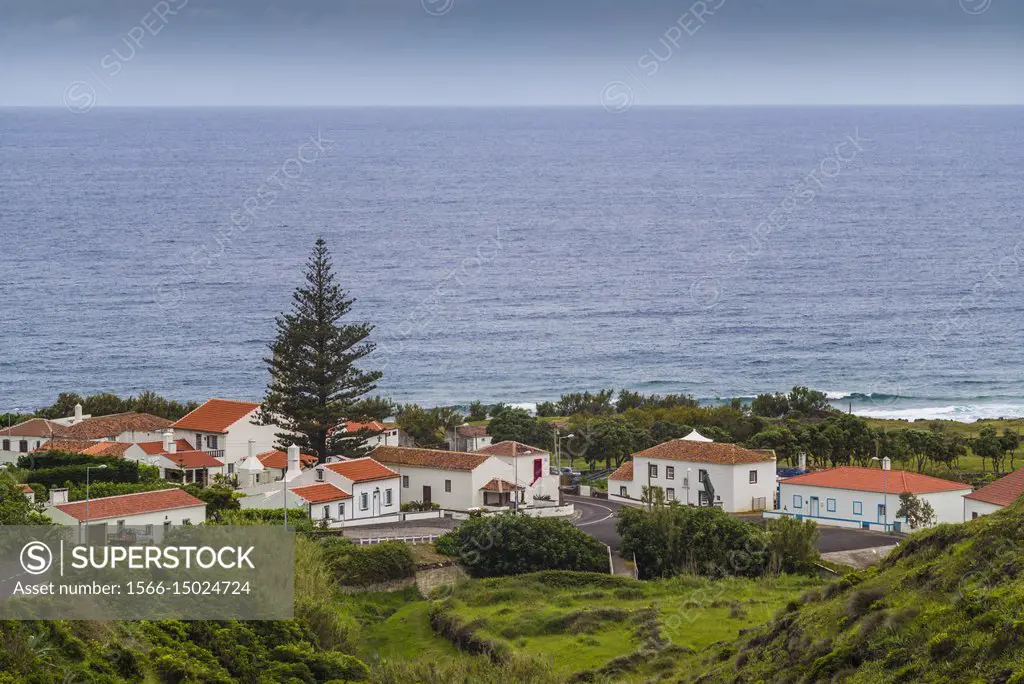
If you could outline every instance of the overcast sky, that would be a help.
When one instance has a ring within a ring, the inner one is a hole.
[[[587,105],[612,104],[629,98],[639,105],[773,104],[1024,104],[1024,2],[1020,0],[715,0],[672,2],[664,0],[109,0],[0,0],[0,105],[62,106],[66,100],[94,96],[99,105]]]

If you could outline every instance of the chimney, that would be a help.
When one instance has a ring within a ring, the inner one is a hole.
[[[49,491],[49,506],[68,503],[68,488],[56,488]]]
[[[285,477],[285,479],[289,481],[300,474],[301,470],[300,463],[300,450],[298,446],[293,444],[287,449],[287,471]]]
[[[798,462],[800,470],[805,471],[807,470],[807,460],[805,452],[801,451],[799,454],[799,460]]]
[[[248,441],[248,459],[252,459],[256,457],[255,448],[255,440],[251,438]]]
[[[83,408],[80,403],[76,403],[74,407],[74,416],[71,424],[76,424],[82,421],[83,415]]]
[[[885,470],[891,470],[891,461],[889,457],[885,457],[882,461],[882,469]]]
[[[172,430],[166,430],[163,434],[163,453],[173,454],[176,453],[176,442],[174,438]]]

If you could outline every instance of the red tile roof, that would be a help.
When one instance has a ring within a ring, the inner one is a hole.
[[[310,503],[315,504],[330,502],[351,498],[351,494],[329,483],[320,483],[307,486],[291,488],[290,491]]]
[[[383,431],[385,428],[381,422],[375,421],[366,422],[346,421],[345,424],[345,432],[351,433],[366,430],[376,432]]]
[[[1005,507],[1011,505],[1024,494],[1024,468],[1015,471],[965,496],[966,498]]]
[[[141,442],[136,444],[148,455],[155,455],[163,453],[163,441]],[[193,446],[185,439],[175,439],[176,450],[180,452],[193,450]]]
[[[455,428],[455,431],[458,436],[472,438],[486,437],[488,434],[486,425],[460,425]]]
[[[23,484],[19,487],[21,487],[21,491],[26,494],[34,494],[34,490],[27,484]]]
[[[489,454],[499,456],[505,456],[509,457],[513,456],[513,447],[515,447],[515,456],[529,456],[550,453],[544,450],[518,442],[508,440],[496,443],[480,449],[473,453]]]
[[[56,451],[72,453],[82,453],[86,450],[94,446],[97,442],[86,440],[76,440],[59,438],[61,439],[48,440],[40,445],[33,453],[52,451]]]
[[[89,502],[89,520],[117,518],[133,515],[198,506],[206,506],[203,502],[179,488],[168,489],[92,499]],[[55,508],[81,521],[86,518],[86,503],[82,501],[57,505]]]
[[[633,461],[625,461],[614,471],[608,476],[608,480],[618,480],[633,481]]]
[[[0,429],[0,436],[9,437],[62,437],[68,429],[67,427],[52,421],[40,418],[32,418],[12,426]]]
[[[287,470],[287,453],[279,450],[273,450],[256,455],[257,457],[266,469],[276,469]],[[316,464],[318,460],[316,456],[305,454],[300,454],[300,467],[310,467]]]
[[[782,484],[805,485],[829,488],[882,493],[884,491],[895,494],[907,493],[920,494],[965,490],[971,489],[970,485],[906,471],[898,470],[883,471],[882,469],[850,466],[842,466],[836,468],[795,476],[781,480]]]
[[[126,412],[118,414],[114,414],[89,418],[67,428],[64,436],[80,439],[99,439],[115,437],[123,432],[154,432],[162,430],[170,426],[172,421],[150,414],[133,412]]]
[[[123,457],[128,448],[132,447],[131,443],[104,441],[92,443],[88,448],[82,449],[80,453],[88,455],[100,456]]]
[[[507,481],[497,478],[493,478],[480,489],[485,491],[506,492],[510,492],[514,489],[521,491],[525,489],[523,486],[517,486]]]
[[[761,463],[775,460],[774,453],[747,449],[731,443],[712,443],[678,439],[673,439],[635,454],[634,457],[727,465]]]
[[[177,429],[195,430],[203,432],[225,433],[231,425],[240,420],[254,410],[259,408],[260,404],[255,403],[214,398],[209,400],[170,426]]]
[[[490,456],[486,454],[391,446],[378,446],[371,452],[370,456],[380,463],[391,465],[400,465],[447,470],[456,470],[471,471],[486,461]]]
[[[206,452],[199,450],[190,450],[173,453],[165,453],[161,455],[176,464],[180,469],[192,469],[218,467],[222,467],[224,463]]]
[[[399,477],[399,473],[381,464],[370,457],[361,458],[327,464],[325,468],[354,482],[365,482]]]

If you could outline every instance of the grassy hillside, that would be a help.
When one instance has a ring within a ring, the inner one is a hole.
[[[850,576],[823,588],[811,590],[789,605],[764,626],[745,633],[738,641],[718,645],[703,662],[698,675],[679,675],[677,681],[718,682],[807,682],[830,681],[869,682],[1024,682],[1024,502],[1019,502],[1014,508],[961,525],[944,525],[915,535],[878,567]]]
[[[644,681],[689,662],[696,666],[705,648],[716,641],[736,639],[740,631],[765,622],[791,599],[822,583],[809,577],[783,577],[760,580],[728,579],[717,581],[689,577],[648,582],[591,573],[547,572],[521,576],[466,582],[445,595],[403,605],[381,622],[366,625],[360,656],[375,665],[379,681],[401,681],[401,677],[391,678],[385,674],[397,668],[407,680],[422,681],[428,672],[439,674],[436,665],[459,653],[475,667],[474,681],[520,681],[543,682],[589,681],[611,677],[616,682]]]

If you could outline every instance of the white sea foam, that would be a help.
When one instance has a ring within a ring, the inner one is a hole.
[[[950,404],[930,406],[909,406],[901,407],[898,402],[892,405],[873,407],[868,406],[854,407],[853,414],[865,417],[902,419],[907,420],[934,420],[943,419],[961,422],[972,422],[984,419],[1024,417],[1024,403],[994,403]]]

